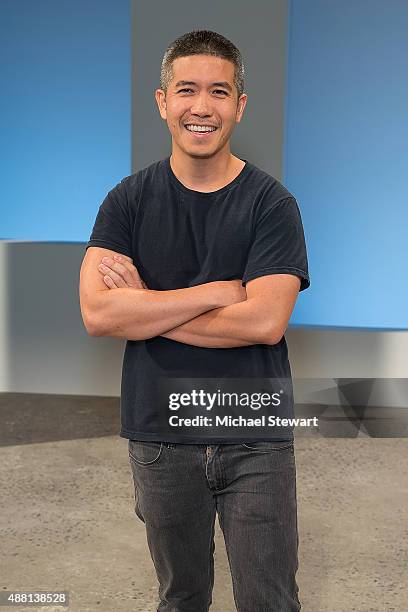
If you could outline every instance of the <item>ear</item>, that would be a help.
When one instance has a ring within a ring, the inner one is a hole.
[[[157,89],[155,92],[155,96],[161,118],[165,120],[167,119],[166,104],[166,100],[164,91],[161,89]]]
[[[246,105],[248,96],[246,94],[242,94],[238,100],[236,116],[236,123],[240,122]]]

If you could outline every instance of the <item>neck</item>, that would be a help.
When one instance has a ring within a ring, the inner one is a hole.
[[[243,163],[240,159],[231,154],[230,150],[225,151],[221,151],[210,157],[195,157],[186,154],[182,151],[174,147],[170,159],[170,164],[173,171],[176,176],[184,185],[203,191],[207,190],[212,191],[214,186],[222,185],[229,181],[231,174],[237,174],[240,169],[242,169]]]

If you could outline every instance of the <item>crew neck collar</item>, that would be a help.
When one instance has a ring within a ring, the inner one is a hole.
[[[238,175],[229,183],[223,187],[217,190],[210,192],[202,192],[191,189],[185,186],[176,176],[173,171],[171,167],[170,160],[170,155],[164,161],[165,166],[170,179],[177,188],[184,193],[187,194],[200,197],[211,197],[216,196],[235,187],[236,184],[240,182],[243,177],[248,173],[250,164],[247,160],[244,159],[240,160],[245,162],[245,164]]]

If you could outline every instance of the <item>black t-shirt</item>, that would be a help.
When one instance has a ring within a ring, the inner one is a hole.
[[[250,280],[261,276],[279,273],[293,274],[301,278],[301,291],[309,286],[307,255],[301,217],[296,200],[279,181],[246,160],[240,174],[225,187],[209,193],[194,191],[183,185],[174,174],[168,157],[122,179],[107,195],[101,205],[87,246],[104,247],[129,256],[150,290],[172,290],[220,280],[242,279],[244,285]],[[271,417],[294,417],[291,374],[285,337],[276,345],[259,344],[230,348],[207,348],[190,345],[159,336],[145,340],[127,340],[123,361],[121,388],[121,437],[142,440],[188,443],[231,443],[293,438],[293,424],[270,422]],[[265,393],[261,409],[257,392]]]

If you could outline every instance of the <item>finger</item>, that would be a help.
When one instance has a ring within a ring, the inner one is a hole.
[[[104,264],[100,264],[98,267],[100,272],[105,275],[106,275],[111,278],[114,282],[115,286],[119,288],[123,288],[127,287],[127,285],[124,279],[116,272],[109,267]]]
[[[129,286],[141,288],[141,279],[137,269],[132,262],[126,259],[120,255],[115,255],[113,259],[114,259],[114,264],[112,267],[121,274],[126,281]]]
[[[130,280],[126,281],[124,277],[126,275],[122,272],[120,273],[114,272],[116,271],[104,264],[100,264],[99,269],[102,274],[107,274],[115,282],[115,286],[122,288],[128,288],[139,289],[143,288],[142,281]]]
[[[143,288],[142,280],[136,268],[132,262],[125,258],[121,255],[114,255],[113,259],[107,258],[103,258],[102,262],[109,266],[112,270],[116,271],[124,280],[127,286],[134,288]]]
[[[117,288],[117,287],[111,277],[107,275],[106,274],[103,278],[104,281],[110,290],[111,289]]]
[[[133,262],[132,258],[128,257],[129,256],[116,254],[112,257],[117,260],[120,261],[126,261],[132,264],[133,264]]]

